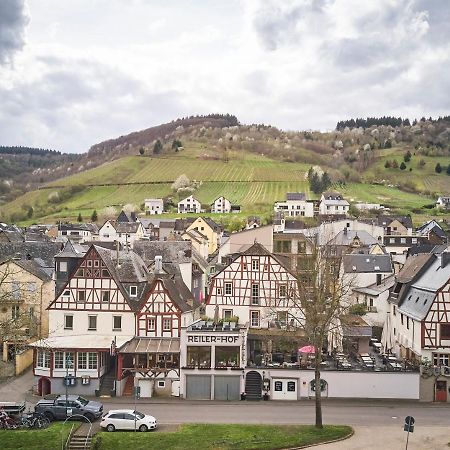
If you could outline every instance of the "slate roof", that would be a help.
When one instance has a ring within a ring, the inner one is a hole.
[[[63,231],[75,230],[76,231],[89,231],[94,234],[98,232],[98,226],[94,223],[79,223],[75,224],[69,223],[60,223],[58,226],[58,230]]]
[[[419,289],[412,287],[408,292],[403,301],[399,304],[397,308],[398,312],[405,314],[410,317],[414,319],[419,321],[423,320],[426,316],[436,296],[436,293]]]
[[[86,245],[86,246],[76,243],[72,242],[69,238],[69,240],[67,240],[62,250],[58,253],[55,256],[59,258],[80,258],[84,256],[88,249],[90,247]]]
[[[322,195],[325,200],[343,200],[343,199],[342,195],[338,192],[334,191],[325,191],[327,192],[323,192]]]
[[[345,231],[340,231],[334,238],[329,241],[327,245],[351,246],[355,238],[358,238],[362,245],[367,246],[378,243],[378,240],[376,239],[367,232],[362,230],[347,230]]]
[[[414,280],[422,269],[429,263],[431,262],[432,254],[419,254],[407,258],[403,267],[400,271],[397,276],[397,282],[404,283],[408,283]]]
[[[390,273],[393,271],[391,259],[391,256],[387,254],[379,255],[359,254],[355,254],[344,254],[343,259],[344,273]]]
[[[394,275],[390,275],[383,280],[381,284],[374,283],[366,287],[356,287],[352,289],[353,291],[370,295],[377,296],[386,291],[391,289],[395,284],[396,280]]]
[[[51,280],[52,278],[51,274],[35,260],[14,260],[13,262],[18,266],[34,275],[41,280],[45,282]]]
[[[147,265],[155,260],[155,256],[162,256],[163,263],[174,263],[178,264],[191,262],[192,250],[192,243],[188,241],[149,241],[139,240],[134,243],[133,250],[139,255]]]
[[[376,217],[375,220],[376,220],[378,225],[383,227],[387,227],[395,220],[399,221],[404,227],[412,229],[413,227],[412,220],[410,216],[379,215],[381,216]]]
[[[39,258],[44,261],[46,267],[54,267],[54,256],[61,251],[61,242],[46,242],[36,241],[34,242],[17,242],[13,243],[7,242],[0,242],[0,259],[11,257],[23,259],[34,259]]]
[[[111,224],[115,229],[117,233],[136,233],[140,227],[141,226],[140,222],[111,222]]]
[[[286,200],[289,201],[306,201],[306,197],[305,193],[301,192],[288,192],[286,195]]]

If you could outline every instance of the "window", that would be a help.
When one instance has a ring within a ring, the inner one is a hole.
[[[377,285],[381,285],[382,280],[382,276],[381,274],[377,274],[376,277],[376,283]]]
[[[92,267],[92,260],[87,260],[87,267]]]
[[[393,305],[393,315],[396,316],[396,307],[397,306]]]
[[[73,315],[65,315],[64,318],[64,329],[71,330],[73,329]]]
[[[259,285],[257,284],[252,284],[251,299],[251,304],[254,305],[259,305]]]
[[[282,391],[282,384],[284,384],[280,381],[275,381],[274,386],[274,390],[280,392]]]
[[[121,330],[122,326],[121,328],[122,317],[120,316],[113,316],[113,331],[120,330]]]
[[[280,325],[284,325],[284,327],[287,323],[287,311],[277,311],[277,321],[278,321]]]
[[[87,352],[79,352],[77,355],[78,365],[78,369],[87,369]]]
[[[89,352],[88,355],[88,369],[97,369],[98,367],[98,354],[93,352]]]
[[[275,241],[275,252],[278,253],[291,253],[291,241],[285,240],[281,240],[279,241]]]
[[[158,388],[165,388],[165,381],[163,380],[159,380],[158,383]]]
[[[106,269],[102,269],[101,274],[101,275],[103,278],[107,278],[110,277],[109,271]]]
[[[72,352],[64,352],[56,351],[58,352],[54,352],[54,368],[57,369],[72,369],[73,367],[74,357],[74,353]]]
[[[406,327],[409,331],[409,317],[407,317],[406,326]]]
[[[239,363],[240,346],[215,346],[215,367],[238,367]]]
[[[217,295],[221,295],[222,293],[222,289],[221,288],[217,288]]]
[[[251,311],[251,326],[254,327],[259,327],[260,325],[260,315],[259,311]]]
[[[97,330],[97,316],[95,315],[89,315],[88,318],[88,330]]]
[[[298,253],[305,253],[306,251],[306,243],[304,242],[298,242]]]
[[[84,290],[78,290],[77,293],[77,301],[80,302],[85,302],[86,300],[86,291]]]
[[[137,286],[130,286],[129,290],[130,296],[131,297],[136,297],[137,295]]]
[[[223,310],[223,318],[226,319],[230,319],[233,315],[233,310]]]
[[[172,324],[172,320],[167,318],[164,318],[163,321],[163,331],[171,331]]]
[[[296,383],[293,381],[288,381],[287,384],[287,391],[290,392],[295,392],[296,390]]]
[[[211,346],[187,346],[187,365],[191,367],[201,367],[203,368],[211,366]]]
[[[404,317],[402,313],[400,315],[401,321],[402,326],[404,323]]]
[[[440,324],[440,333],[441,339],[446,340],[450,340],[450,324]]]
[[[19,305],[12,305],[11,313],[12,315],[12,319],[15,320],[19,317],[20,309],[19,310]]]
[[[20,283],[16,281],[12,281],[11,284],[11,294],[13,299],[15,300],[19,300],[20,298]]]
[[[147,330],[150,331],[156,331],[156,319],[154,318],[150,318],[148,319],[147,320]]]
[[[99,260],[94,260],[94,267],[99,267]]]
[[[59,271],[64,273],[67,272],[67,262],[63,261],[62,261],[60,262],[59,263]]]
[[[108,291],[102,291],[101,294],[101,298],[102,302],[109,302],[110,300],[110,292]]]
[[[225,296],[231,296],[232,294],[232,283],[230,282],[225,282],[224,284],[224,288]]]
[[[285,298],[287,294],[287,286],[285,284],[281,284],[280,286],[279,284],[279,297],[281,298]]]
[[[257,259],[253,259],[252,262],[252,270],[256,271],[259,270],[259,260]]]
[[[373,307],[374,306],[374,302],[373,298],[369,298],[369,307]]]
[[[34,282],[28,282],[27,285],[27,291],[30,293],[32,293],[36,291],[36,283]]]
[[[37,355],[37,360],[36,367],[43,368],[49,368],[50,366],[50,355],[49,351],[42,350],[38,350]]]
[[[450,365],[450,356],[449,354],[445,354],[433,353],[433,364],[436,366],[441,366],[441,365],[449,367]]]

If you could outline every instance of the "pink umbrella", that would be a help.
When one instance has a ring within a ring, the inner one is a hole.
[[[298,349],[298,352],[301,353],[305,353],[309,354],[311,353],[315,353],[315,347],[312,345],[308,345],[303,347],[302,347]]]

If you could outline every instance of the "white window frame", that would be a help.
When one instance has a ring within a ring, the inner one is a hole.
[[[286,298],[287,296],[287,285],[285,284],[280,284],[278,288],[278,292],[279,298]],[[284,293],[282,292],[283,290],[284,292]]]
[[[64,317],[64,329],[67,330],[73,330],[74,318],[73,314],[65,314]],[[72,320],[72,326],[68,326],[67,323],[67,319],[70,317]]]
[[[162,331],[171,331],[172,329],[172,319],[167,317],[162,319]],[[168,324],[168,327],[165,326]]]
[[[149,317],[151,318],[147,318],[146,325],[147,323],[147,331],[156,331],[156,317]],[[150,324],[152,324],[152,327],[150,327]]]
[[[260,288],[259,284],[255,283],[252,283],[251,288],[251,305],[259,305],[260,303]],[[254,288],[257,288],[257,295],[255,295],[256,291],[255,292]]]
[[[137,286],[130,286],[129,289],[129,293],[130,297],[137,297]]]
[[[88,315],[88,331],[97,331],[97,319],[98,319],[97,315]],[[91,326],[91,321],[93,318],[94,324],[96,326]]]
[[[258,311],[250,311],[250,321],[251,327],[256,327],[256,328],[260,327],[260,312]]]
[[[233,290],[233,283],[231,282],[224,282],[224,296],[232,296]]]
[[[39,368],[43,368],[47,369],[50,368],[50,352],[46,350],[38,350],[37,352],[36,367]]]
[[[252,259],[252,271],[259,271],[260,263],[259,259]]]

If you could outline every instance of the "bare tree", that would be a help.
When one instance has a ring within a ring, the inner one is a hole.
[[[302,329],[310,344],[314,349],[314,364],[315,374],[314,381],[315,403],[315,425],[318,429],[323,427],[321,394],[321,372],[322,350],[327,343],[329,333],[339,326],[339,317],[346,314],[351,304],[349,293],[353,284],[353,277],[344,276],[342,269],[342,256],[330,245],[320,246],[314,243],[315,239],[309,239],[308,252],[300,257],[301,264],[296,267],[297,292],[289,294],[290,307],[288,313],[289,321],[292,326]]]

